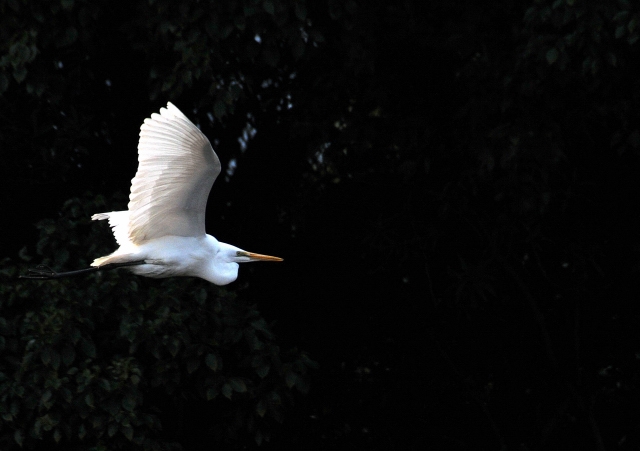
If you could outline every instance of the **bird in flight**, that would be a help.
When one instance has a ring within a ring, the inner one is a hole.
[[[179,276],[199,277],[217,285],[225,285],[237,279],[239,263],[259,261],[282,261],[282,258],[249,252],[219,241],[205,232],[205,212],[208,195],[215,180],[221,171],[221,164],[208,139],[179,109],[169,102],[166,107],[145,120],[141,127],[138,147],[139,165],[132,183],[128,210],[94,214],[91,220],[108,220],[119,248],[112,254],[95,259],[88,269],[58,273],[43,265],[30,270],[23,278],[50,279],[121,267],[126,267],[135,274],[155,278]]]

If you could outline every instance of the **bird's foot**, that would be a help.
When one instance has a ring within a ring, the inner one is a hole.
[[[30,268],[27,275],[20,275],[19,278],[30,279],[49,279],[58,277],[59,274],[46,265],[41,264],[34,268]]]

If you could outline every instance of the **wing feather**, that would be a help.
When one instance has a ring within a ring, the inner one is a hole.
[[[129,205],[129,239],[135,244],[166,235],[191,236],[199,236],[205,234],[205,214],[207,199],[211,188],[221,169],[220,162],[206,136],[182,113],[173,104],[168,103],[166,108],[161,108],[159,113],[154,113],[141,125],[140,138],[138,146],[139,164],[137,172],[132,181]]]

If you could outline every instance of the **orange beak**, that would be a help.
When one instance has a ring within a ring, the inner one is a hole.
[[[283,259],[279,257],[272,256],[255,253],[249,252],[238,252],[238,254],[244,256],[248,257],[252,260],[263,261],[269,261],[278,262],[283,261]]]

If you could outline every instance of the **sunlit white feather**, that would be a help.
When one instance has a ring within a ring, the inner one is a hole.
[[[281,261],[279,258],[249,253],[238,248],[219,241],[205,232],[205,211],[209,192],[221,169],[220,162],[208,140],[200,130],[172,104],[168,103],[166,108],[161,108],[159,114],[155,113],[141,125],[138,149],[139,163],[137,172],[132,182],[128,211],[101,213],[92,216],[93,220],[108,220],[119,247],[114,253],[94,260],[92,266],[144,261],[144,264],[128,267],[133,273],[150,277],[192,276],[199,277],[219,285],[230,283],[237,278],[238,263],[261,260]]]

